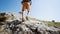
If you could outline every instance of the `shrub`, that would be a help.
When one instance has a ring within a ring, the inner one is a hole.
[[[52,22],[55,22],[55,20],[52,20]]]
[[[2,22],[6,21],[6,17],[4,16],[0,16],[0,22]]]

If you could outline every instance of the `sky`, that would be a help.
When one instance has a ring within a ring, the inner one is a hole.
[[[29,16],[35,18],[40,19],[38,20],[43,20],[47,21],[45,20],[49,21],[54,20],[60,22],[60,0],[32,0],[32,5],[29,7],[31,7],[30,10],[31,8]],[[0,12],[12,12],[19,13],[17,12],[21,11],[22,7],[21,0],[0,0]],[[27,12],[26,10],[25,14]]]

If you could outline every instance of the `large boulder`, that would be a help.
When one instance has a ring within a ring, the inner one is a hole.
[[[30,20],[27,20],[23,22],[21,20],[21,14],[16,14],[18,15],[11,13],[5,13],[7,14],[1,13],[3,14],[0,13],[0,21],[1,21],[0,24],[1,22],[6,20],[9,21],[5,24],[4,25],[0,25],[0,29],[2,32],[5,31],[10,34],[12,33],[13,34],[60,34],[60,29],[56,27],[47,25],[42,22]],[[1,18],[5,18],[3,19]],[[7,18],[8,19],[6,19],[6,18]],[[6,22],[4,22],[4,23],[5,23]],[[1,34],[1,31],[0,33]],[[2,21],[1,20],[2,19]]]

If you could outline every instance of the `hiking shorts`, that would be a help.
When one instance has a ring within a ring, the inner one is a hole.
[[[24,2],[22,5],[22,11],[23,11],[27,9],[27,11],[30,11],[30,4],[28,2]]]

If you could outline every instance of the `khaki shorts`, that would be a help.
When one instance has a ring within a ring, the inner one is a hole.
[[[30,11],[30,4],[27,2],[25,2],[21,5],[24,5],[22,7],[22,11],[26,10],[27,8],[27,11]]]

